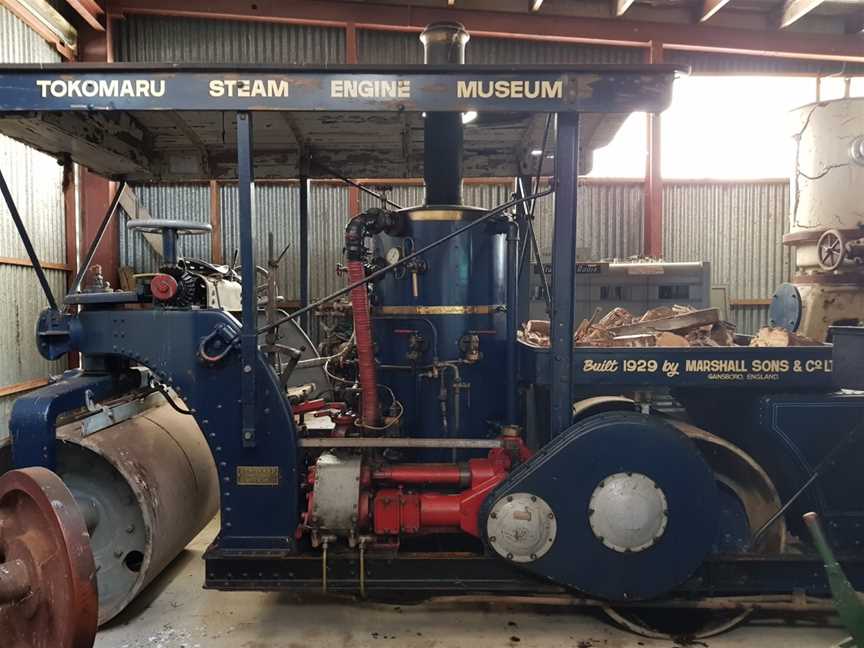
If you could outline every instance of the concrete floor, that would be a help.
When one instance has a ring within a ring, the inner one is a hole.
[[[612,628],[598,615],[475,605],[468,606],[414,605],[400,606],[323,600],[300,601],[294,596],[271,593],[227,593],[203,590],[203,551],[217,530],[212,523],[189,547],[126,611],[99,632],[95,648],[402,648],[663,648],[686,645],[715,648],[829,648],[845,636],[839,627],[817,627],[805,622],[759,619],[722,636],[687,644],[646,639]]]

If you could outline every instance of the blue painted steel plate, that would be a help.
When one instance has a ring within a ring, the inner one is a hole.
[[[660,418],[633,413],[615,412],[590,417],[572,426],[514,472],[486,501],[480,519],[482,529],[492,506],[501,498],[513,493],[529,493],[543,498],[553,509],[557,523],[557,537],[551,550],[535,561],[518,565],[541,577],[595,596],[614,601],[649,599],[664,594],[683,582],[697,569],[716,541],[720,506],[715,478],[711,469],[690,439]],[[654,545],[641,551],[621,552],[608,548],[594,533],[589,522],[589,502],[599,483],[611,475],[630,472],[645,475],[656,483],[666,497],[668,517],[665,529]]]
[[[637,111],[659,112],[669,106],[673,77],[688,68],[674,65],[631,66],[420,66],[381,67],[353,66],[308,67],[119,65],[0,66],[0,111],[153,110],[420,111],[534,111],[622,113]]]

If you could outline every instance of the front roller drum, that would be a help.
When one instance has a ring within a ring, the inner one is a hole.
[[[83,517],[72,495],[58,476],[45,468],[28,468],[8,472],[0,478],[0,642],[4,648],[92,648],[96,634],[99,608],[96,579],[96,570],[88,533]]]

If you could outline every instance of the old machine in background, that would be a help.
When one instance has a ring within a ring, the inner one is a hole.
[[[221,529],[206,553],[205,587],[226,590],[331,591],[369,596],[455,594],[564,605],[602,606],[616,621],[650,636],[711,634],[739,623],[754,610],[828,611],[829,586],[800,520],[803,511],[817,510],[853,584],[864,587],[862,555],[861,394],[837,392],[831,378],[831,347],[573,348],[574,314],[582,286],[576,263],[576,177],[591,150],[608,139],[610,124],[631,111],[662,111],[670,101],[675,66],[568,66],[480,67],[463,65],[468,34],[458,25],[438,24],[423,31],[427,66],[373,69],[360,66],[326,68],[62,66],[0,68],[0,131],[56,156],[67,156],[121,183],[235,178],[239,181],[240,275],[177,255],[176,240],[188,223],[156,220],[142,227],[161,232],[165,256],[158,274],[129,292],[80,285],[100,237],[84,256],[81,275],[61,306],[52,295],[4,180],[0,187],[50,303],[39,319],[35,342],[47,359],[79,351],[82,367],[17,400],[12,414],[10,470],[0,480],[0,631],[31,637],[35,646],[88,646],[98,621],[112,617],[170,558],[211,512],[218,483]],[[336,167],[345,177],[425,176],[426,204],[398,210],[389,204],[345,217],[345,288],[310,304],[308,288],[308,242],[301,239],[301,309],[259,316],[253,241],[256,236],[253,177],[324,177]],[[537,199],[555,192],[549,349],[517,343],[518,323],[528,318],[528,270],[539,258],[532,220]],[[353,331],[318,357],[305,357],[285,327],[345,294]],[[461,204],[461,182],[465,176],[519,176],[513,199],[490,210]],[[241,281],[240,319],[209,300],[207,281]],[[172,469],[147,457],[184,457],[189,482],[163,479]],[[177,142],[177,116],[195,126],[205,147]],[[57,569],[37,569],[46,546],[56,549]],[[178,450],[159,450],[170,436]],[[462,113],[478,113],[464,126]]]
[[[796,151],[791,180],[790,230],[782,242],[793,249],[796,272],[791,282],[782,284],[773,296],[769,315],[773,323],[818,340],[830,340],[830,326],[860,326],[864,321],[864,226],[861,215],[861,195],[864,178],[864,98],[846,98],[807,105],[793,111],[792,120]]]

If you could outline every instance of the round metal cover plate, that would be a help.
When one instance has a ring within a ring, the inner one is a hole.
[[[589,521],[596,537],[607,547],[618,552],[638,552],[649,548],[655,544],[664,533],[668,520],[668,508],[665,495],[655,481],[640,473],[615,473],[603,479],[594,490],[589,503]]]
[[[545,500],[529,493],[515,493],[501,498],[492,508],[487,519],[487,535],[490,544],[497,553],[509,560],[520,563],[532,562],[540,558],[550,550],[554,543],[557,531],[557,524],[554,512]]]
[[[772,298],[769,308],[769,323],[773,326],[780,326],[794,332],[800,323],[802,315],[802,303],[800,294],[796,286],[790,283],[783,283],[778,288]]]

